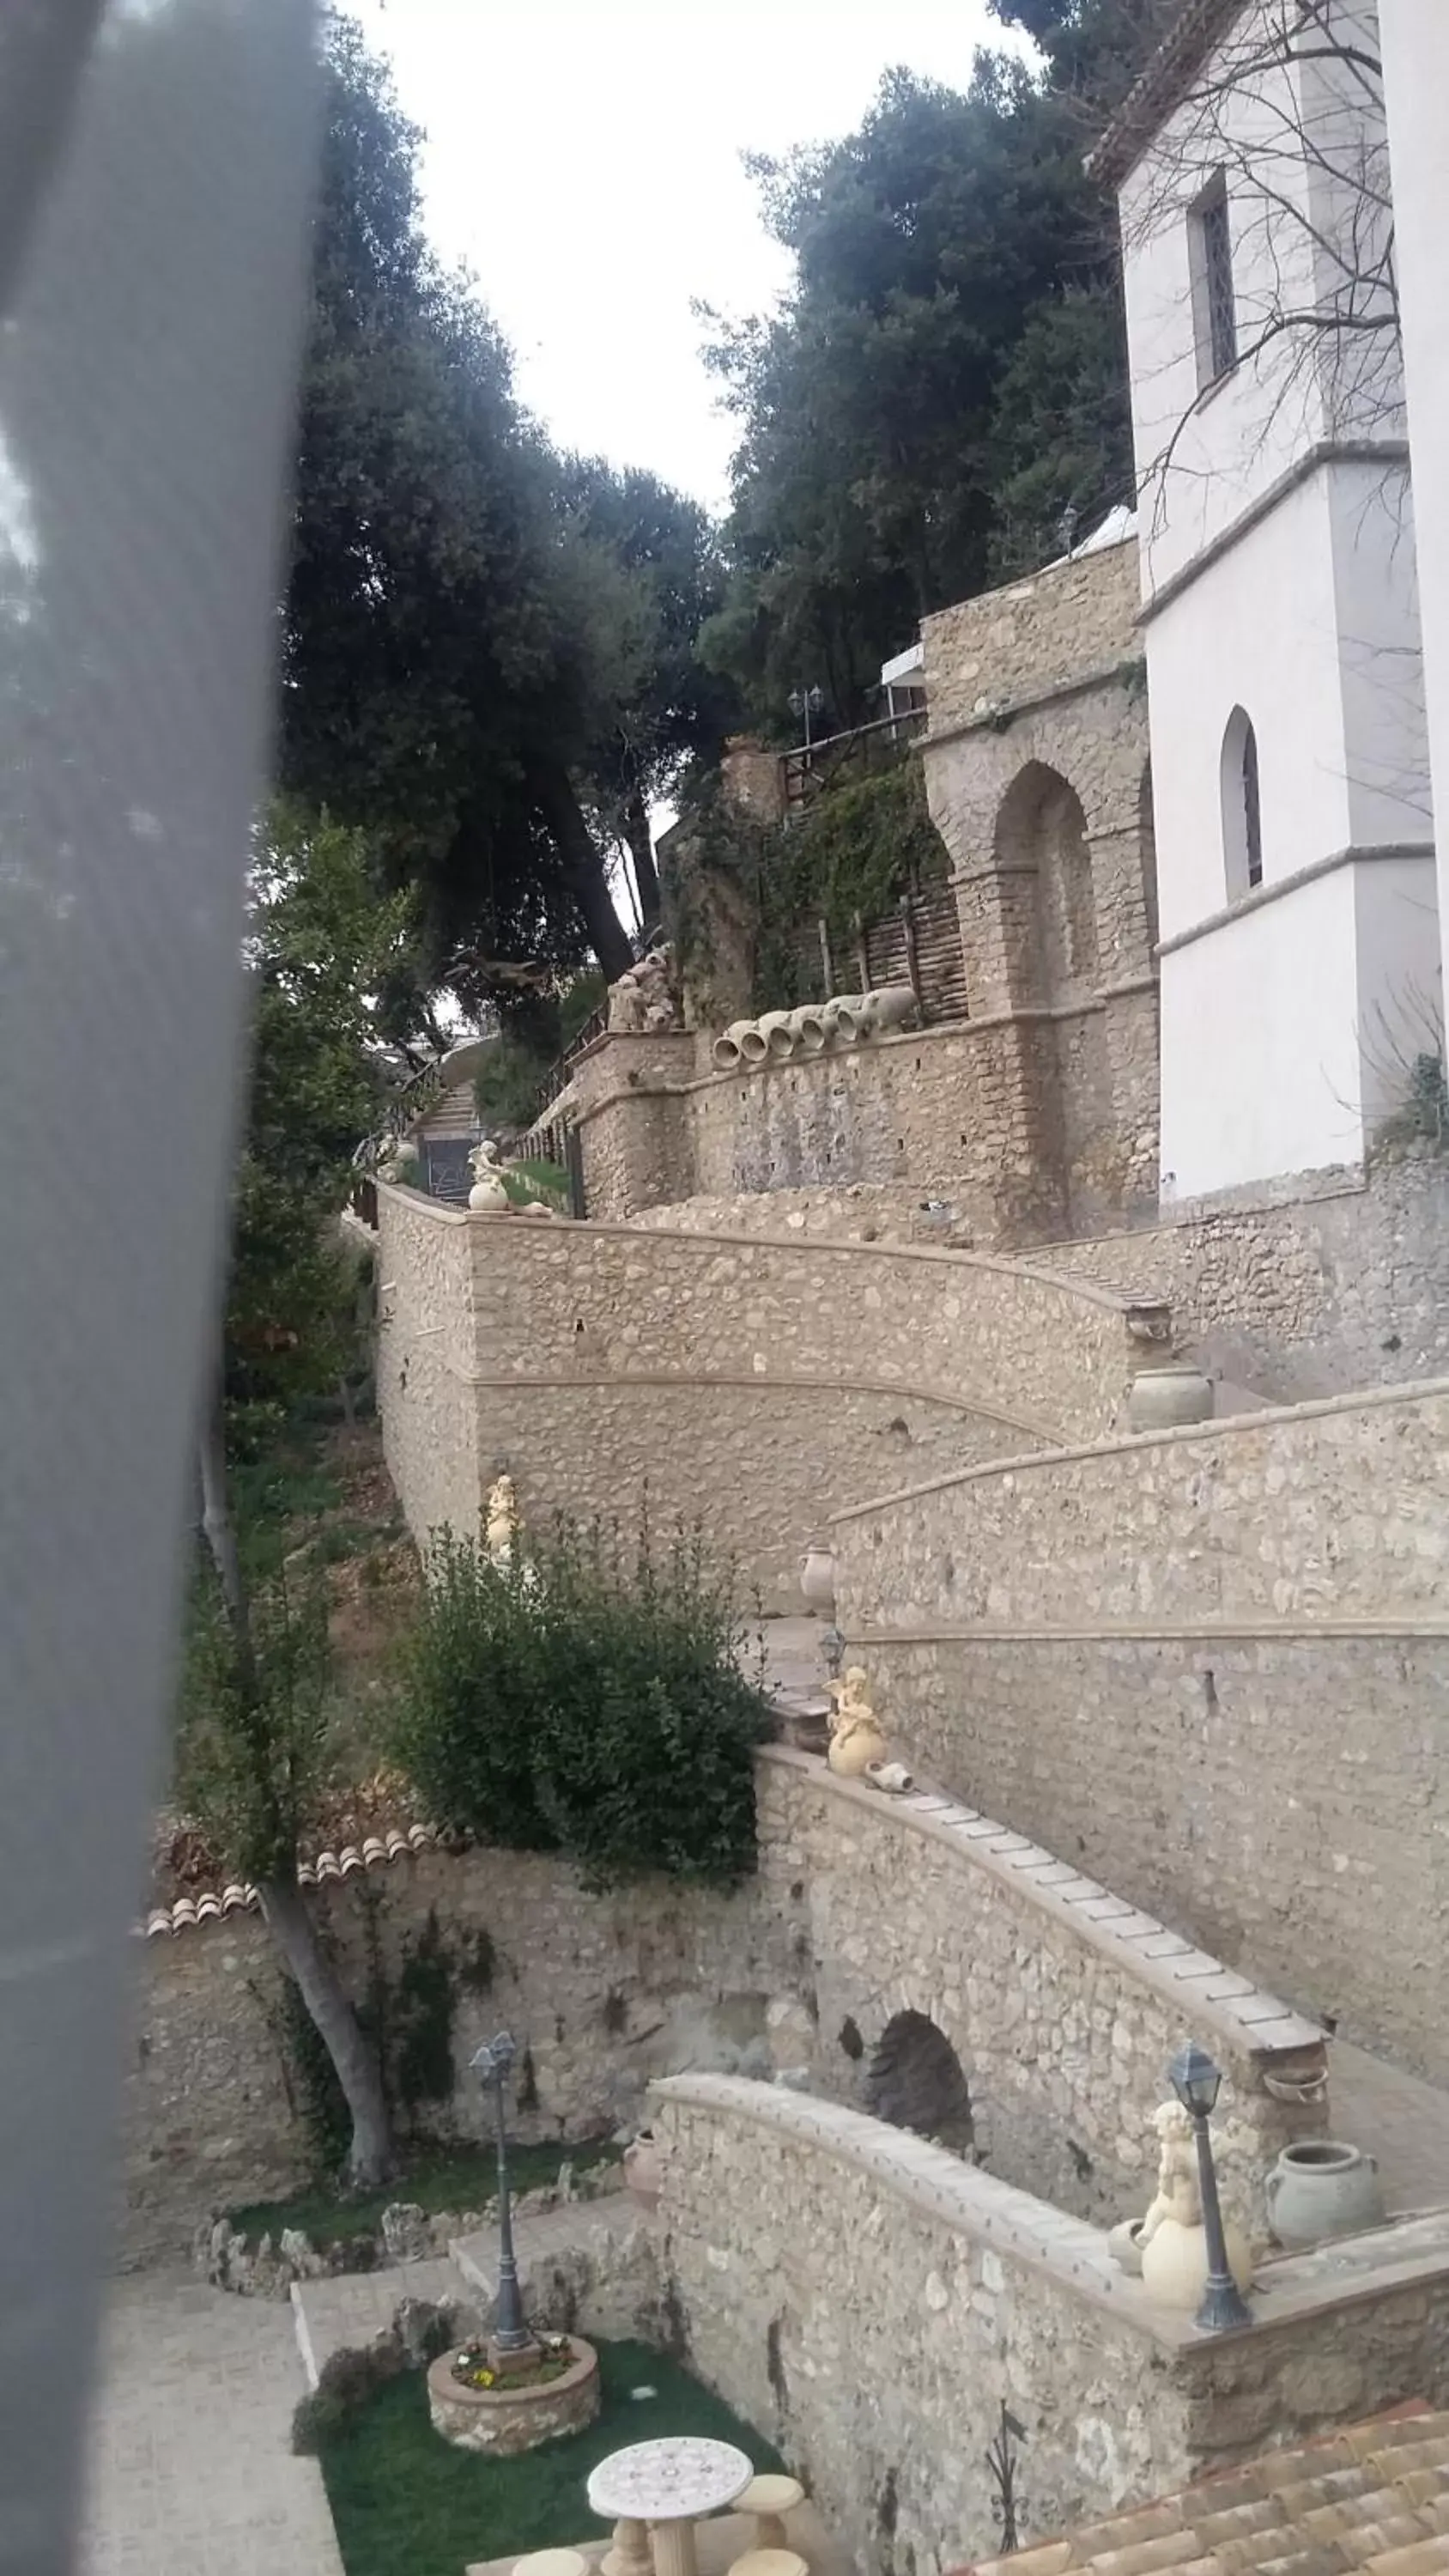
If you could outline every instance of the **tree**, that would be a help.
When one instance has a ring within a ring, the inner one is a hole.
[[[228,1498],[227,1417],[254,1436],[256,1421],[333,1378],[340,1345],[341,1277],[326,1231],[346,1192],[353,1146],[374,1120],[380,1086],[371,1054],[376,989],[411,939],[411,906],[405,894],[377,903],[362,841],[328,823],[308,827],[294,812],[273,819],[254,868],[250,962],[255,981],[255,1054],[246,1130],[237,1171],[222,1367],[200,1446],[202,1529],[210,1559],[197,1584],[182,1698],[178,1771],[183,1795],[239,1874],[256,1882],[264,1917],[333,2063],[353,2120],[349,2170],[358,2183],[380,2180],[391,2166],[390,2131],[379,2066],[318,1934],[297,1877],[298,1840],[321,1775],[326,1743],[328,1662],[325,1602],[317,1592],[298,1604],[282,1568],[250,1569]]]
[[[1131,488],[1124,405],[1107,388],[1124,380],[1108,202],[1084,172],[1081,120],[1049,78],[986,55],[961,95],[898,71],[888,76],[860,131],[824,149],[755,164],[770,228],[796,257],[796,288],[777,317],[717,328],[708,354],[742,426],[727,539],[733,575],[725,610],[705,635],[709,654],[751,689],[756,717],[778,735],[791,688],[818,681],[828,698],[827,720],[844,726],[873,713],[881,658],[907,639],[922,614],[980,587],[993,571],[997,524],[1011,519],[1014,553],[1050,554],[1066,499],[1085,517]],[[1045,411],[1066,385],[1074,407],[1067,440],[1051,439],[1052,470],[1034,478]]]
[[[589,945],[612,977],[632,960],[569,766],[568,750],[588,738],[592,676],[571,619],[572,591],[558,540],[552,458],[514,399],[508,353],[467,281],[443,274],[421,236],[415,174],[417,139],[355,28],[334,17],[327,42],[328,107],[315,244],[313,310],[302,386],[293,560],[285,610],[281,739],[283,779],[305,804],[365,830],[387,883],[417,887],[426,981],[446,976],[472,1001],[489,992],[492,961],[537,960],[545,969],[577,966]]]
[[[641,922],[647,929],[659,921],[660,899],[649,819],[649,807],[674,789],[688,764],[716,762],[733,717],[733,692],[699,657],[700,632],[723,603],[724,573],[712,525],[702,507],[646,471],[614,468],[601,459],[571,459],[562,468],[559,496],[577,564],[594,570],[596,627],[590,657],[602,683],[591,738],[580,755],[587,793],[605,837],[623,842],[630,852]]]

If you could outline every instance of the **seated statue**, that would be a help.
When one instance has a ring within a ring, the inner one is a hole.
[[[1152,2116],[1161,2147],[1156,2194],[1136,2235],[1139,2251],[1149,2244],[1164,2221],[1171,2220],[1186,2228],[1201,2226],[1202,2211],[1193,2125],[1190,2115],[1176,2100],[1161,2104]]]

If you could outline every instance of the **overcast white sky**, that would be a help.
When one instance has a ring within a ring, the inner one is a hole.
[[[424,176],[428,228],[445,257],[466,260],[515,350],[520,393],[563,445],[650,467],[718,509],[725,504],[732,432],[699,359],[695,296],[736,315],[763,310],[785,281],[788,261],[764,234],[739,154],[842,134],[858,123],[885,68],[900,62],[956,87],[969,81],[975,45],[1003,38],[983,0],[912,0],[895,8],[852,0],[508,0],[353,0],[371,43],[391,56],[403,109],[427,131]]]

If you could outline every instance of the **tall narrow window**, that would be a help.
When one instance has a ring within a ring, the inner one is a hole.
[[[1246,877],[1249,889],[1261,884],[1263,871],[1258,762],[1255,730],[1249,721],[1245,727],[1242,746],[1241,775],[1246,861]]]
[[[1229,206],[1225,178],[1219,172],[1197,200],[1189,216],[1189,240],[1193,311],[1200,387],[1216,381],[1234,368],[1239,359]]]
[[[1220,773],[1226,889],[1230,900],[1236,900],[1263,882],[1263,855],[1258,756],[1254,727],[1241,706],[1233,711],[1224,734]]]

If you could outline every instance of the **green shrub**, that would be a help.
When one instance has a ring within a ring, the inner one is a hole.
[[[730,1585],[711,1571],[696,1537],[678,1532],[661,1555],[645,1527],[627,1548],[597,1526],[583,1532],[561,1521],[524,1564],[500,1572],[478,1546],[442,1533],[429,1553],[427,1592],[415,1627],[402,1646],[397,1753],[435,1817],[499,1844],[567,1853],[596,1887],[655,1872],[727,1886],[751,1870],[754,1858],[753,1749],[771,1729],[767,1703],[740,1667],[741,1636]]]

